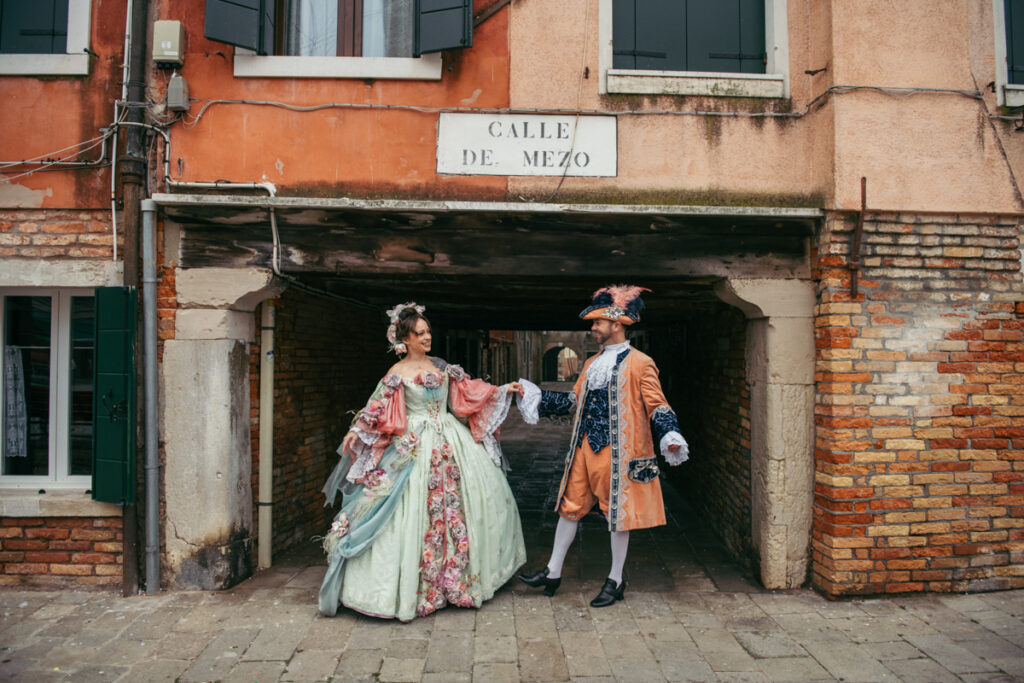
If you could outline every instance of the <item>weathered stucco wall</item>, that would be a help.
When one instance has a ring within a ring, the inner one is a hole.
[[[60,149],[99,137],[101,127],[109,126],[114,118],[113,102],[121,97],[121,68],[124,39],[125,3],[92,1],[90,48],[93,52],[87,77],[66,77],[0,76],[0,96],[4,103],[3,123],[5,132],[0,137],[0,160],[5,162],[46,156],[51,159]],[[14,178],[33,167],[14,166],[0,176],[0,208],[109,208],[110,168],[54,172],[41,172]],[[100,158],[99,146],[84,152],[84,161]]]
[[[930,4],[927,12],[910,12],[901,4],[878,0],[823,3],[788,0],[791,102],[736,98],[599,95],[598,0],[581,3],[515,3],[511,9],[510,38],[511,65],[510,106],[619,111],[619,170],[617,178],[566,178],[559,189],[560,197],[589,196],[636,199],[648,196],[697,203],[785,204],[806,202],[816,206],[854,208],[860,205],[860,176],[870,178],[869,205],[888,210],[963,211],[1024,211],[1019,186],[1024,173],[1024,136],[1012,133],[1012,123],[989,118],[997,112],[994,95],[984,87],[995,78],[991,4],[944,0]],[[812,106],[810,102],[833,86],[852,86],[982,91],[981,97],[950,93],[898,91],[889,95],[875,90],[835,91]],[[560,179],[511,178],[509,191],[529,196],[548,196]],[[762,118],[749,116],[774,111],[809,112],[800,118]],[[691,114],[709,111],[737,113],[733,118]]]
[[[203,4],[192,0],[165,0],[154,10],[158,18],[181,20],[188,38],[183,74],[188,81],[191,96],[205,100],[228,99],[283,103],[298,106],[333,104],[416,106],[426,111],[342,108],[303,112],[256,104],[213,104],[199,118],[201,103],[193,104],[188,127],[176,126],[172,129],[172,177],[187,181],[272,181],[283,193],[332,196],[348,194],[431,197],[504,195],[506,179],[492,176],[439,176],[436,172],[437,113],[431,109],[462,106],[503,107],[508,104],[507,12],[500,12],[476,29],[472,49],[445,52],[441,81],[285,78],[236,78],[233,74],[233,46],[203,38]]]

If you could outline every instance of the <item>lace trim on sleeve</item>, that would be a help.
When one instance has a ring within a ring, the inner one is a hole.
[[[541,391],[539,387],[530,381],[520,377],[519,382],[523,388],[524,392],[523,396],[516,399],[517,405],[524,421],[528,424],[537,424],[539,417],[539,406],[541,398]]]

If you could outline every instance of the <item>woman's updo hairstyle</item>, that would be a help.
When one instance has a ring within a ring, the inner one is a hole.
[[[429,320],[421,313],[417,311],[415,307],[410,306],[401,311],[396,322],[395,336],[397,341],[402,342],[413,332],[417,323],[420,319],[424,320],[430,326]]]

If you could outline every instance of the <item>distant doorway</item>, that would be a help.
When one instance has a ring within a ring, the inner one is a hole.
[[[542,381],[575,381],[579,373],[580,361],[578,354],[573,349],[566,347],[553,347],[544,353],[542,361]]]

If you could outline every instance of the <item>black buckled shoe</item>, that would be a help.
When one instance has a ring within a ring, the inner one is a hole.
[[[609,606],[624,598],[625,581],[620,582],[617,586],[611,578],[607,579],[598,595],[590,602],[590,606],[597,608]]]
[[[532,587],[544,587],[544,594],[552,597],[560,585],[561,578],[548,578],[549,569],[545,566],[543,569],[532,574],[527,575],[522,573],[517,573],[517,578],[524,583]]]

